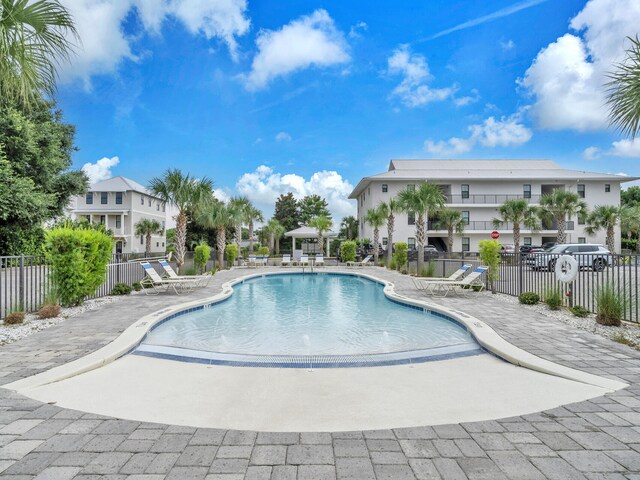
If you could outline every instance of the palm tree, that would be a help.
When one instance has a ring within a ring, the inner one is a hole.
[[[279,241],[282,236],[285,232],[285,229],[280,223],[277,219],[273,218],[266,224],[265,228],[269,234],[269,238],[270,250],[275,252],[277,255],[279,252]]]
[[[636,252],[640,254],[640,206],[622,206],[620,213],[620,222],[622,233],[626,235],[628,239],[630,239],[635,236],[637,240],[636,243]]]
[[[309,226],[317,230],[319,246],[320,250],[320,255],[323,255],[323,249],[324,245],[323,238],[324,233],[328,232],[332,225],[332,221],[328,217],[324,216],[313,217],[309,222]]]
[[[385,224],[387,220],[386,210],[380,206],[376,207],[378,208],[368,209],[365,215],[365,222],[373,227],[374,260],[374,262],[377,266],[379,254],[379,228]]]
[[[263,215],[261,211],[256,208],[250,203],[243,208],[244,223],[248,225],[249,235],[249,253],[253,252],[253,244],[254,222],[260,222],[264,221]]]
[[[445,197],[438,185],[424,181],[414,186],[408,186],[399,192],[398,197],[399,202],[403,211],[412,212],[416,215],[415,223],[416,235],[416,241],[418,249],[418,271],[421,272],[424,265],[424,247],[427,238],[426,221],[430,215],[442,209],[445,204]]]
[[[555,189],[553,192],[542,195],[540,199],[540,208],[537,213],[545,224],[551,221],[555,221],[557,225],[557,242],[563,244],[566,240],[566,219],[575,215],[583,216],[587,214],[587,206],[585,202],[581,200],[577,193],[559,189]]]
[[[353,240],[357,235],[358,227],[358,223],[357,219],[353,216],[347,216],[342,219],[341,225],[341,229],[345,229],[346,233],[347,240]]]
[[[453,251],[454,237],[455,234],[461,235],[464,233],[465,221],[460,211],[449,208],[444,208],[438,212],[438,219],[437,224],[438,228],[446,229],[448,233],[447,243],[448,241],[448,251],[451,255]]]
[[[244,212],[250,204],[250,200],[245,196],[240,196],[234,197],[230,200],[230,206],[232,206],[237,214],[236,216],[235,233],[235,240],[238,250],[238,256],[240,257],[241,248],[242,232],[242,228],[244,221]]]
[[[145,251],[145,256],[148,258],[151,254],[151,245],[152,235],[161,234],[162,232],[162,226],[158,221],[146,218],[141,220],[135,224],[135,234],[139,236],[146,236]]]
[[[196,214],[196,222],[205,228],[216,230],[216,243],[218,263],[221,267],[224,265],[224,257],[226,246],[226,228],[235,226],[236,215],[232,206],[213,198],[208,201],[200,204]]]
[[[0,0],[0,99],[10,99],[25,105],[30,104],[38,99],[41,92],[48,96],[52,96],[56,88],[57,66],[68,59],[73,51],[73,41],[78,39],[77,32],[71,15],[59,0]]]
[[[393,256],[393,238],[395,219],[395,214],[401,210],[400,205],[398,200],[394,198],[390,198],[387,202],[381,202],[378,208],[382,209],[386,217],[388,242],[387,247],[387,265],[390,266]]]
[[[592,235],[601,230],[605,230],[606,234],[606,241],[607,247],[612,253],[615,252],[615,228],[621,219],[621,207],[610,205],[603,205],[601,206],[596,206],[595,208],[586,218],[585,232],[590,235]]]
[[[607,84],[608,90],[607,103],[609,107],[609,117],[611,125],[617,127],[626,135],[635,138],[640,132],[640,40],[636,35],[636,39],[629,37],[632,46],[627,50],[626,60],[616,66],[616,71],[610,74],[611,81]]]
[[[493,220],[493,224],[497,228],[501,227],[504,223],[512,223],[512,227],[514,242],[514,252],[519,253],[521,234],[521,226],[525,226],[526,229],[533,230],[539,230],[540,226],[537,216],[538,212],[536,208],[531,206],[526,199],[511,199],[505,201],[498,209],[500,217]]]
[[[174,218],[176,222],[175,237],[175,256],[178,269],[184,264],[184,258],[186,250],[186,236],[188,216],[187,211],[195,212],[200,206],[202,202],[210,201],[212,194],[213,182],[205,177],[199,179],[183,174],[179,169],[169,169],[160,177],[156,177],[151,180],[149,187],[152,193],[158,197],[165,203],[176,208],[178,212]]]

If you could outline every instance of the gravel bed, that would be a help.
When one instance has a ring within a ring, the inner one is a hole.
[[[95,310],[107,304],[120,300],[123,297],[109,296],[85,301],[82,305],[74,307],[63,308],[59,317],[48,319],[38,319],[36,313],[30,313],[25,316],[25,320],[22,324],[8,325],[0,322],[0,345],[12,343],[39,331],[49,328],[63,322],[67,319],[89,311]]]
[[[564,308],[557,311],[550,310],[545,304],[538,304],[536,305],[521,305],[521,307],[532,310],[538,313],[574,327],[594,333],[606,338],[619,341],[620,335],[640,348],[640,326],[632,323],[625,322],[619,327],[601,325],[597,323],[595,314],[591,314],[583,318],[574,316],[568,309]],[[511,304],[519,304],[519,298],[504,294],[495,294],[494,297]]]

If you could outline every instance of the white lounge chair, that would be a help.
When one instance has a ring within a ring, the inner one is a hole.
[[[464,275],[468,270],[472,268],[472,264],[465,264],[458,269],[454,272],[448,277],[444,278],[432,277],[412,277],[413,282],[415,287],[419,290],[426,290],[426,283],[432,281],[446,281],[448,282],[461,280]]]
[[[323,255],[316,255],[313,263],[315,267],[316,266],[325,266],[324,259]]]
[[[297,262],[299,266],[309,266],[309,259],[308,255],[303,255],[299,258],[301,259]]]
[[[141,266],[145,269],[146,277],[139,283],[146,294],[157,294],[163,291],[167,291],[171,288],[177,294],[179,294],[193,290],[197,285],[199,281],[195,279],[181,279],[162,278],[155,270],[149,262],[140,262]]]
[[[485,274],[489,267],[485,266],[478,267],[463,279],[459,281],[426,281],[425,293],[437,296],[446,296],[450,293],[460,293],[467,296],[473,293],[482,291],[485,287],[485,283],[480,278]]]
[[[289,255],[283,255],[282,261],[281,262],[281,266],[291,266],[291,256]]]
[[[255,255],[249,255],[247,262],[246,261],[248,267],[255,266],[253,267],[257,266],[257,256]]]
[[[268,260],[269,256],[260,256],[256,257],[256,265],[259,266],[267,266],[268,264]]]
[[[195,280],[198,282],[198,286],[203,287],[208,284],[212,277],[210,273],[194,276],[181,276],[176,273],[171,266],[166,260],[159,260],[158,262],[161,266],[167,275],[168,276],[164,278],[174,279]]]
[[[372,255],[367,255],[362,261],[358,262],[354,261],[350,262],[346,262],[347,267],[348,266],[365,266],[369,264],[372,258]]]

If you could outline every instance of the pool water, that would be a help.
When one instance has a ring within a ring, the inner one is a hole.
[[[385,296],[381,284],[356,275],[317,274],[288,274],[270,275],[248,280],[234,287],[234,293],[226,301],[180,315],[162,323],[150,331],[138,349],[140,353],[175,353],[179,349],[195,352],[215,352],[221,354],[260,356],[327,356],[374,355],[418,351],[424,356],[426,351],[448,354],[471,352],[478,353],[479,346],[465,328],[442,316],[392,301]]]

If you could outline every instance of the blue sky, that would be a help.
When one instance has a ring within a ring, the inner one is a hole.
[[[623,59],[626,35],[635,35],[640,24],[640,3],[635,0],[418,0],[392,1],[178,0],[62,0],[75,15],[82,43],[73,62],[62,70],[58,100],[67,120],[77,126],[75,166],[84,167],[96,179],[122,174],[144,184],[170,167],[213,178],[220,197],[241,193],[249,195],[267,214],[277,194],[291,190],[298,196],[314,191],[327,197],[336,218],[352,212],[356,206],[345,197],[362,176],[384,171],[391,158],[550,158],[569,168],[639,175],[640,142],[629,142],[607,127],[602,84],[612,63]]]

